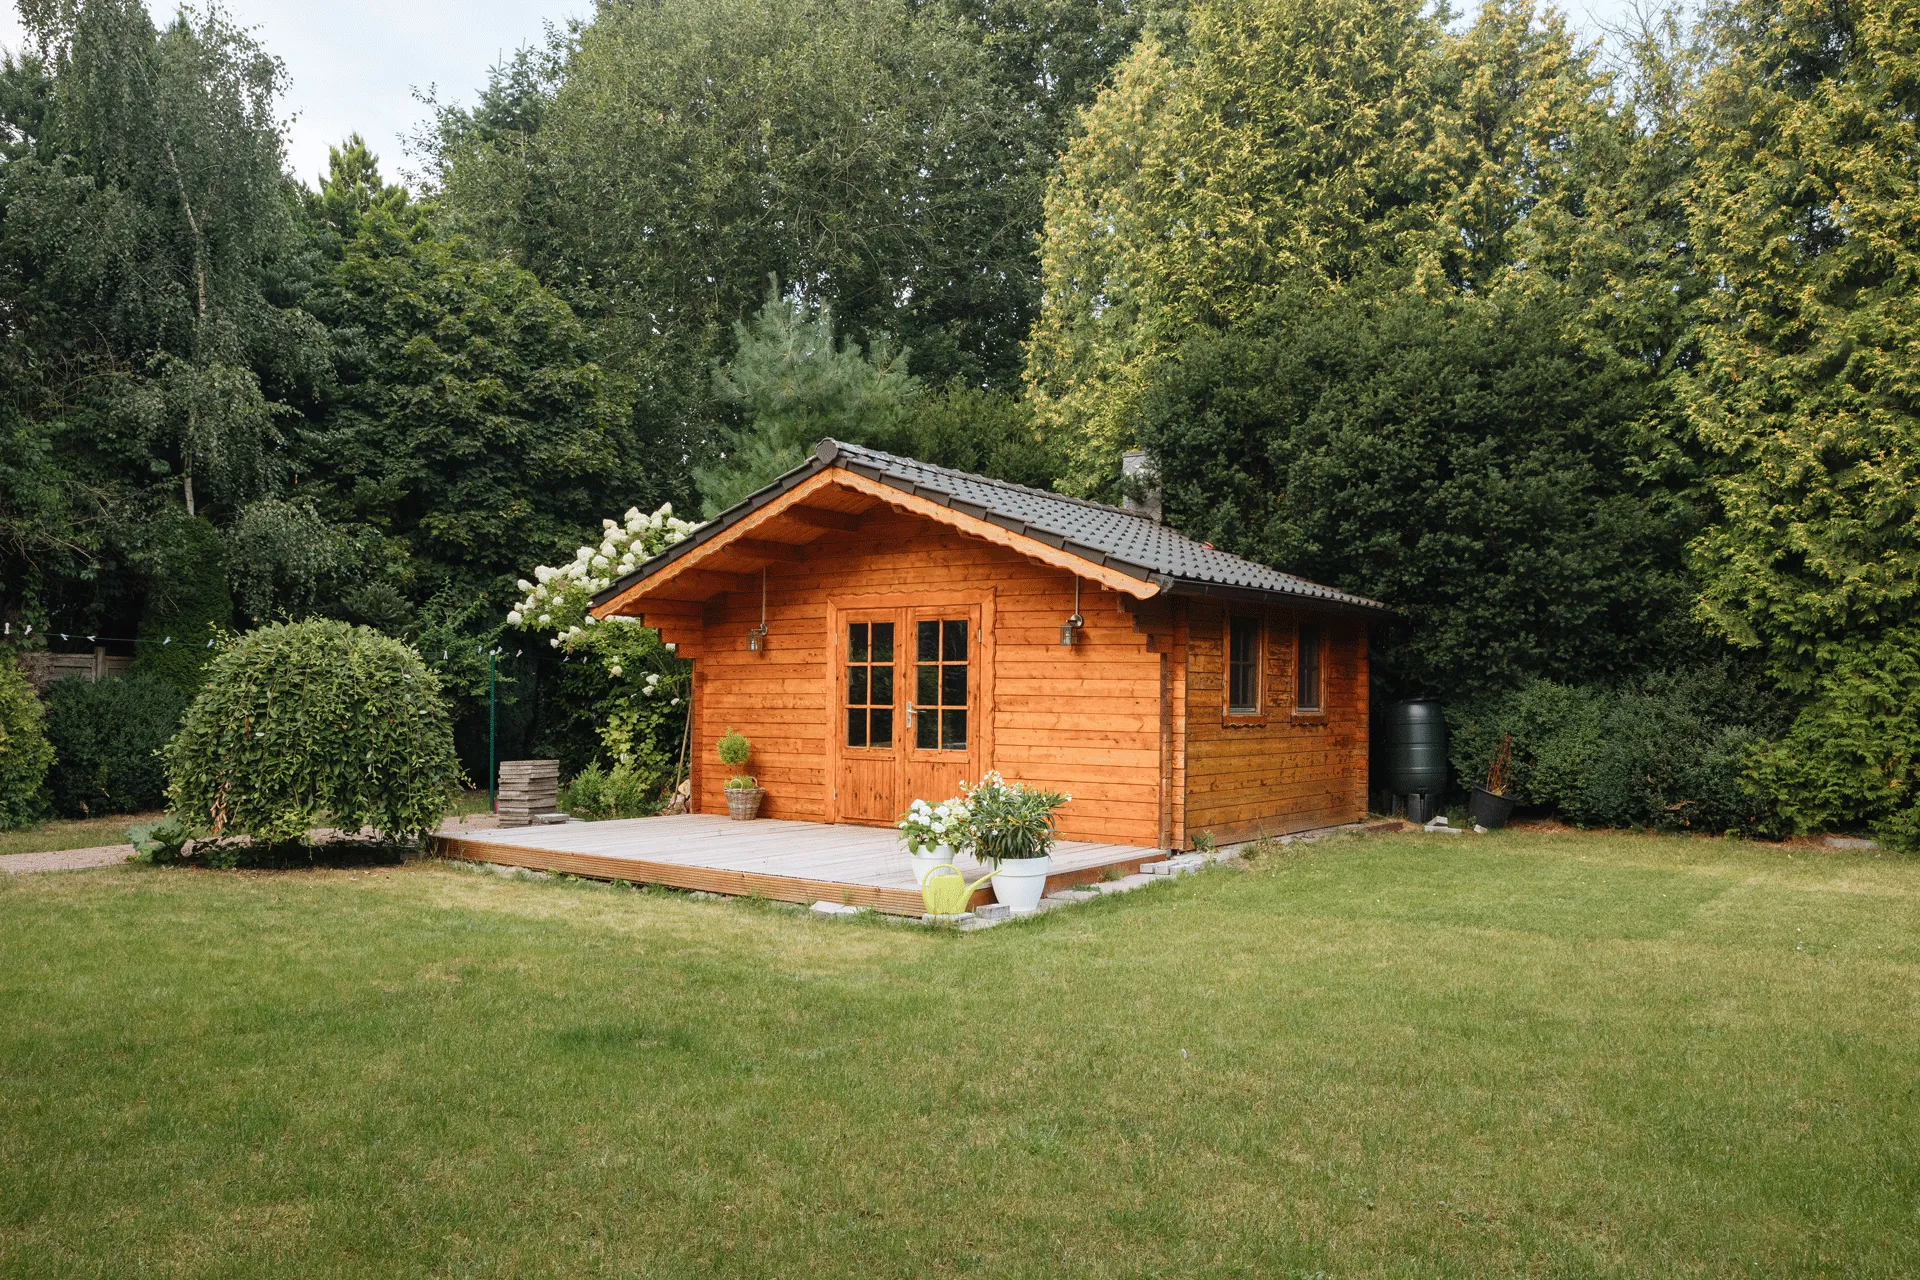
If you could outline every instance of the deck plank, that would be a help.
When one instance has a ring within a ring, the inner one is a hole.
[[[902,915],[920,915],[923,909],[910,864],[891,828],[836,825],[776,819],[739,823],[714,815],[692,814],[439,835],[434,839],[441,856],[670,887],[795,902],[835,901]],[[1163,856],[1156,848],[1064,841],[1055,844],[1048,890],[1095,880],[1112,871],[1131,872],[1142,862]],[[969,857],[956,864],[973,879],[987,870]],[[975,894],[976,905],[992,898],[984,888]]]

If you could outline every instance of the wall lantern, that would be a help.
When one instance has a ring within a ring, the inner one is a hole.
[[[1073,647],[1076,642],[1076,634],[1085,625],[1080,610],[1080,582],[1076,574],[1075,581],[1075,604],[1073,614],[1061,625],[1059,644],[1063,647]]]
[[[759,653],[765,650],[768,631],[766,616],[766,571],[763,566],[762,579],[761,620],[758,626],[749,630],[747,634],[747,648],[749,652]]]

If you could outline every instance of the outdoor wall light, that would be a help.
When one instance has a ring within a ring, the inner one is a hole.
[[[747,648],[749,652],[758,653],[765,651],[768,630],[766,615],[766,571],[763,566],[762,577],[761,619],[758,626],[749,630],[747,634]]]
[[[1074,612],[1060,627],[1059,646],[1071,648],[1076,642],[1076,633],[1085,625],[1080,610],[1080,582],[1076,574],[1074,585],[1075,589],[1075,601]]]

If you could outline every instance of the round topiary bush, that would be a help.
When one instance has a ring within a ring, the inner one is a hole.
[[[166,772],[160,753],[178,726],[189,698],[171,683],[148,675],[136,673],[97,681],[71,677],[54,682],[45,690],[46,731],[57,761],[48,777],[47,791],[55,812],[71,818],[151,810],[165,804]]]
[[[367,627],[319,620],[270,626],[244,635],[219,652],[207,669],[207,680],[166,751],[170,800],[179,816],[218,835],[247,834],[271,844],[303,839],[310,828],[328,824],[350,832],[372,825],[391,839],[412,839],[436,827],[460,778],[449,712],[436,678],[412,649]]]
[[[44,807],[42,785],[54,755],[43,730],[43,710],[10,649],[0,648],[0,831],[23,825],[40,818]]]

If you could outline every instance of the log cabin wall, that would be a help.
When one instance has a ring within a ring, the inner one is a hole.
[[[1366,624],[1340,615],[1272,606],[1229,606],[1197,601],[1186,605],[1185,649],[1187,656],[1184,839],[1205,831],[1222,844],[1361,820],[1366,814],[1368,754],[1368,665]],[[1227,714],[1227,620],[1234,615],[1259,618],[1262,624],[1260,712],[1252,715]],[[1296,631],[1302,622],[1320,627],[1325,638],[1323,713],[1300,713],[1294,708]]]
[[[763,652],[748,651],[746,633],[761,621],[759,591],[731,592],[704,607],[697,639],[686,626],[672,628],[694,665],[694,806],[699,812],[724,813],[726,771],[714,755],[717,739],[730,726],[751,738],[754,753],[747,767],[766,791],[763,816],[816,821],[829,819],[830,723],[838,721],[836,654],[829,646],[829,601],[908,608],[987,599],[990,618],[974,680],[990,682],[991,715],[975,728],[985,754],[977,759],[1013,780],[1065,790],[1075,798],[1060,814],[1060,834],[1067,839],[1161,847],[1172,810],[1166,788],[1179,786],[1165,754],[1180,741],[1163,717],[1162,686],[1183,679],[1168,659],[1114,593],[1083,580],[1079,607],[1086,624],[1072,648],[1059,645],[1060,625],[1074,609],[1073,575],[910,514],[874,512],[855,533],[834,532],[806,545],[801,560],[771,565],[766,578],[767,641]]]

